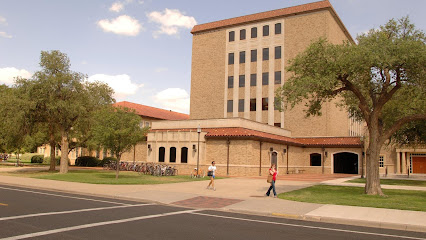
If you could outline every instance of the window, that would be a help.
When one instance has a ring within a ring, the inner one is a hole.
[[[263,36],[269,36],[269,25],[265,25],[264,27],[263,25]]]
[[[139,123],[139,127],[142,128],[144,127],[144,122],[142,121]]]
[[[170,150],[170,157],[169,159],[171,163],[176,162],[176,149],[175,147],[171,147]]]
[[[314,153],[310,154],[310,166],[321,166],[321,154],[317,153]]]
[[[268,110],[268,98],[262,98],[262,110]]]
[[[281,23],[276,23],[275,26],[275,34],[281,34]]]
[[[256,50],[251,50],[251,62],[256,62],[257,60],[257,50],[255,49]]]
[[[238,111],[240,112],[244,112],[244,99],[239,99],[238,104]]]
[[[234,64],[234,53],[229,53],[228,56],[228,65],[230,65]]]
[[[256,111],[256,100],[257,99],[254,98],[250,99],[250,111]]]
[[[251,28],[251,38],[257,38],[257,29],[258,28],[255,27]]]
[[[228,88],[233,88],[234,77],[232,76],[228,76]]]
[[[182,147],[181,150],[181,163],[187,163],[188,157],[188,148],[186,147]]]
[[[384,156],[379,156],[379,167],[382,168],[384,167]]]
[[[229,33],[229,42],[231,42],[235,41],[235,33],[236,32],[232,31],[230,32]]]
[[[150,122],[145,122],[145,127],[150,127]]]
[[[240,32],[240,40],[245,40],[246,38],[246,30],[245,29],[241,29]]]
[[[257,84],[257,75],[255,74],[251,74],[250,77],[250,86],[256,86]]]
[[[164,147],[160,147],[159,150],[159,162],[164,162],[165,160],[165,149]]]
[[[241,51],[239,54],[239,63],[245,63],[245,51]]]
[[[239,75],[239,87],[245,87],[245,75]]]
[[[274,101],[274,110],[279,110],[278,107],[280,104],[277,98],[275,96]]]
[[[281,59],[281,46],[277,46],[276,48],[275,46],[275,59]]]
[[[274,126],[277,127],[281,127],[281,123],[274,123]]]
[[[269,48],[263,48],[262,60],[269,60]]]
[[[262,85],[268,85],[269,83],[269,73],[265,72],[267,73],[262,73]]]
[[[227,112],[233,112],[233,100],[228,100],[227,105]]]
[[[274,75],[274,83],[277,84],[281,84],[281,71],[276,71]]]

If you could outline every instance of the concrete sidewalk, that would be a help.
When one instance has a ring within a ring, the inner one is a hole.
[[[216,191],[206,189],[207,181],[190,182],[154,185],[100,185],[16,177],[0,175],[0,183],[37,189],[60,191],[105,197],[126,199],[140,201],[151,201],[166,204],[204,208],[214,208],[218,210],[232,211],[265,215],[272,215],[290,218],[364,226],[426,232],[426,212],[411,211],[332,205],[297,202],[263,196],[269,186],[264,179],[238,178],[216,179]],[[299,189],[318,184],[304,181],[277,181],[276,187],[278,193]],[[206,201],[217,205],[197,205],[196,202],[201,198],[213,201]]]

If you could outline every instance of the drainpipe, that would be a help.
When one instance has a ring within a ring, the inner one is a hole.
[[[227,140],[227,176],[229,176],[229,164],[230,148],[230,141],[228,137]]]
[[[262,143],[263,142],[259,141],[260,151],[259,166],[259,176],[261,176],[261,170],[262,166],[261,162],[262,156]]]
[[[322,159],[322,174],[324,174],[324,170],[325,156],[325,149],[326,148],[322,147],[322,156],[323,154]]]
[[[287,169],[286,167],[286,173],[289,174],[289,147],[287,144],[286,149],[286,157],[287,167],[286,165]]]

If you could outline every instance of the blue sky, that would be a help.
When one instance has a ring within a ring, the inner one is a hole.
[[[108,83],[116,92],[117,101],[124,100],[186,113],[189,113],[192,37],[190,31],[193,25],[313,2],[312,0],[270,0],[266,1],[242,0],[130,0],[0,0],[0,83],[12,85],[14,76],[30,77],[39,67],[40,50],[60,50],[70,57],[73,70],[87,74],[90,80],[97,79]],[[408,15],[416,27],[425,31],[426,27],[426,0],[329,0],[354,38],[359,34],[384,24],[391,18],[398,18]]]

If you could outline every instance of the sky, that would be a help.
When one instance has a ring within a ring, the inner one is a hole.
[[[315,0],[213,0],[55,0],[0,0],[0,84],[13,85],[13,77],[20,76],[30,78],[34,72],[39,70],[40,51],[57,50],[67,54],[71,61],[71,70],[87,74],[88,81],[103,81],[114,89],[116,101],[128,101],[189,114],[192,43],[191,29],[195,25],[266,11],[315,2]],[[329,0],[337,13],[353,37],[384,24],[391,18],[397,19],[408,15],[417,28],[426,31],[426,0]]]

